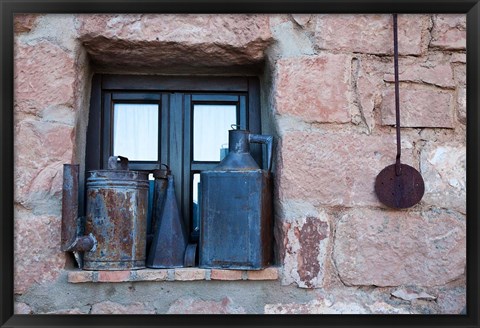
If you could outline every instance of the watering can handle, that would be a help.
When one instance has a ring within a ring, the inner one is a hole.
[[[129,163],[128,158],[121,156],[110,156],[108,162],[108,169],[119,170],[126,170],[130,169],[128,167]]]
[[[270,171],[272,162],[272,154],[273,136],[267,135],[249,134],[249,142],[252,143],[256,143],[265,144],[267,147],[267,170]]]

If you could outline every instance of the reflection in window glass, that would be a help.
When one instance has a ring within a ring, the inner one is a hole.
[[[155,104],[114,104],[113,149],[113,155],[118,156],[124,156],[131,160],[153,161],[158,160],[158,121],[159,107]]]
[[[193,118],[193,161],[221,161],[222,148],[228,148],[228,130],[230,130],[232,124],[237,124],[236,105],[194,105]]]
[[[193,182],[192,189],[193,193],[192,197],[193,201],[192,216],[193,226],[193,230],[194,232],[199,231],[200,219],[200,204],[201,198],[200,189],[201,191],[200,182],[200,175],[199,173],[195,173],[194,175],[193,173]]]
[[[151,221],[153,209],[153,203],[154,185],[154,181],[155,181],[152,173],[151,172],[148,176],[149,187],[148,196],[147,220],[147,234],[155,233],[152,230],[152,226]]]

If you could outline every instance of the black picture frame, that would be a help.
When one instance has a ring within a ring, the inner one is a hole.
[[[98,0],[71,1],[63,0],[49,0],[27,1],[0,0],[0,34],[1,38],[0,95],[1,102],[0,119],[1,146],[0,154],[0,327],[89,327],[198,326],[268,326],[369,327],[374,326],[395,327],[478,327],[479,265],[478,223],[479,185],[478,167],[479,163],[479,88],[479,30],[480,6],[477,0],[336,0],[285,0],[281,1],[255,0],[169,0],[118,1]],[[13,315],[13,189],[13,49],[13,13],[110,13],[120,13],[346,13],[465,13],[467,17],[467,241],[467,315],[350,315],[346,316],[330,315],[186,315]]]

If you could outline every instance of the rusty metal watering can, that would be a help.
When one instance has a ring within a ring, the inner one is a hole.
[[[120,156],[111,156],[109,161],[107,170],[95,170],[87,172],[87,194],[86,215],[84,236],[77,237],[81,220],[76,219],[78,204],[78,165],[64,165],[64,187],[62,221],[62,250],[78,252],[83,251],[83,263],[79,262],[79,266],[86,270],[115,270],[138,269],[145,267],[148,194],[148,173],[128,170],[128,159]],[[78,243],[87,245],[88,247],[76,247]]]

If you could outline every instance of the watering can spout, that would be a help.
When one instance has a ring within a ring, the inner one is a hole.
[[[63,176],[62,199],[62,219],[61,242],[61,251],[74,252],[75,258],[79,267],[82,268],[82,259],[81,252],[89,251],[95,248],[96,244],[96,238],[91,234],[82,237],[82,223],[81,225],[82,218],[78,218],[78,192],[79,170],[79,164],[64,164]]]

